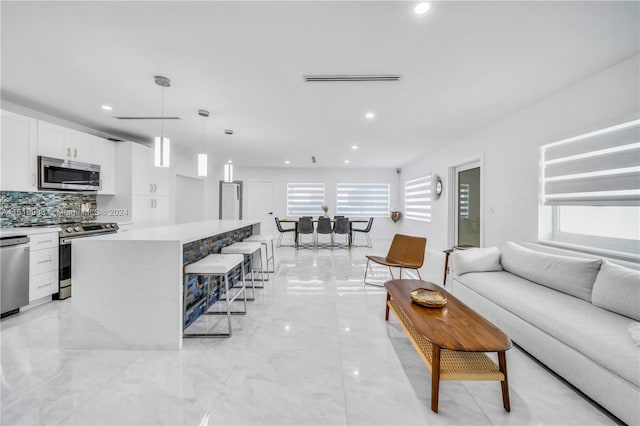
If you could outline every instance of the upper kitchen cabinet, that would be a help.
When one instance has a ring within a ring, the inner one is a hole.
[[[115,143],[96,136],[43,121],[37,121],[37,155],[50,157],[59,159],[100,165],[101,190],[97,194],[115,194]]]
[[[132,174],[132,192],[136,195],[163,196],[169,195],[170,172],[169,168],[154,167],[154,151],[142,145],[133,143],[131,149],[132,163],[133,167]]]
[[[100,173],[101,189],[98,194],[110,195],[115,193],[115,143],[105,139],[98,137],[95,153],[96,155],[96,163],[101,166]]]
[[[96,164],[96,155],[95,154],[98,137],[81,132],[43,121],[38,121],[38,155],[56,158],[71,161],[75,161]]]
[[[1,111],[1,140],[0,153],[1,175],[1,189],[7,191],[37,191],[37,120],[7,111]]]

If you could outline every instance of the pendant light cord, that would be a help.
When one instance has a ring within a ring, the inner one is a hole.
[[[164,86],[160,86],[162,87],[161,113],[161,144],[165,143],[164,142],[163,126],[164,120]]]

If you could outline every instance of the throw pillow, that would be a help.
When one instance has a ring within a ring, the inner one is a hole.
[[[597,306],[602,308],[634,319],[640,321],[640,271],[630,269],[605,261],[597,277],[593,288],[592,303]]]
[[[633,342],[638,346],[640,346],[640,323],[631,323],[628,329],[629,334]]]
[[[456,275],[460,275],[471,272],[479,272],[502,271],[503,269],[500,263],[500,250],[496,247],[491,247],[487,248],[474,248],[463,250],[457,250],[452,253],[452,264],[453,270]]]
[[[562,292],[591,302],[593,286],[602,262],[600,259],[586,259],[550,254],[537,251],[524,247],[513,242],[507,242],[502,251],[501,263],[503,268],[507,271],[526,279]]]

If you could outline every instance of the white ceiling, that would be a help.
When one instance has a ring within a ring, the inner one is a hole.
[[[161,133],[159,121],[125,122],[111,118],[116,115],[160,115],[162,89],[153,82],[153,75],[169,76],[173,86],[165,90],[165,115],[180,115],[181,121],[165,122],[165,133],[183,155],[194,155],[200,150],[202,125],[197,109],[208,109],[213,116],[205,121],[206,150],[218,158],[231,156],[239,166],[284,166],[284,160],[291,160],[291,167],[308,167],[314,154],[320,167],[342,167],[346,158],[350,167],[399,167],[432,150],[490,124],[554,92],[639,52],[640,48],[639,2],[433,2],[430,12],[420,16],[413,13],[415,2],[389,1],[177,2],[1,2],[1,76],[3,100],[31,108],[104,132],[144,143]],[[400,83],[303,83],[304,74],[373,74],[378,73],[402,74]],[[374,121],[363,118],[368,110],[377,113]],[[112,113],[101,110],[101,104],[113,105]],[[234,136],[223,135],[224,129],[234,129]],[[361,147],[356,153],[351,150],[353,143]]]

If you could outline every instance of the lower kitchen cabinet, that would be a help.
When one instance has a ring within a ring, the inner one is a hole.
[[[52,233],[35,234],[30,236],[30,239],[29,302],[58,292],[59,286],[58,272],[59,266],[59,236],[58,232],[50,232]]]

